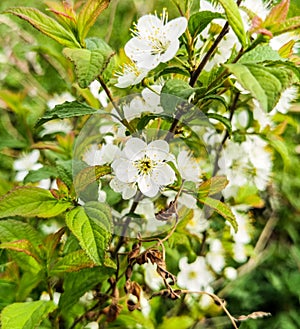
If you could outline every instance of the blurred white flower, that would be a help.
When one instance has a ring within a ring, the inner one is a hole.
[[[40,154],[39,150],[33,150],[33,151],[29,153],[24,155],[20,158],[19,159],[14,161],[13,168],[17,171],[16,178],[15,176],[16,181],[22,181],[31,170],[36,170],[41,168],[44,166],[40,163],[38,163],[38,161]]]
[[[206,258],[208,263],[216,273],[220,273],[224,267],[225,266],[224,251],[221,241],[217,239],[214,239],[210,241],[209,253],[208,251]]]
[[[87,164],[91,166],[109,164],[114,161],[117,156],[118,156],[120,152],[119,148],[116,145],[108,143],[110,144],[103,144],[100,149],[96,144],[91,144],[88,149],[83,155],[83,159]]]
[[[91,322],[90,322],[83,328],[92,329],[99,329],[99,324],[95,321]]]
[[[198,256],[194,262],[189,264],[187,257],[180,258],[179,265],[180,271],[177,277],[177,282],[180,287],[185,288],[192,291],[202,291],[208,289],[209,285],[214,279],[213,275],[208,268],[204,257]]]
[[[143,194],[149,197],[154,197],[158,192],[161,186],[165,186],[171,184],[175,179],[175,173],[167,163],[170,157],[169,150],[169,146],[167,142],[162,140],[157,140],[153,141],[147,145],[144,141],[138,138],[132,138],[127,141],[120,157],[112,162],[112,167],[118,180],[124,183],[136,183]]]
[[[58,305],[61,294],[62,293],[56,292],[54,292],[53,295],[53,303],[57,305]],[[46,301],[50,301],[50,295],[46,292],[42,292],[41,297],[40,295],[40,300]]]
[[[225,278],[229,279],[227,280],[232,280],[232,281],[236,279],[238,274],[236,269],[232,267],[226,267],[224,270],[224,274]]]
[[[47,104],[50,109],[52,109],[57,105],[63,104],[63,103],[67,102],[71,102],[75,100],[75,99],[69,92],[65,92],[61,94],[60,95],[56,94],[49,100],[48,100]]]
[[[147,75],[149,71],[149,69],[139,67],[134,63],[130,63],[132,64],[124,64],[122,72],[116,72],[116,75],[118,79],[118,83],[114,85],[119,88],[127,88],[127,87],[135,85],[141,82]]]
[[[226,198],[232,196],[234,197],[237,192],[239,187],[249,184],[257,187],[261,191],[265,190],[270,178],[272,167],[272,161],[270,152],[266,150],[267,143],[258,136],[255,135],[247,136],[245,141],[239,144],[228,140],[222,151],[222,155],[220,158],[218,163],[220,168],[219,173],[227,176],[229,183],[224,190],[223,193]]]
[[[183,180],[194,182],[199,182],[200,180],[200,175],[201,173],[199,164],[196,160],[196,159],[192,157],[191,153],[185,150],[181,150],[179,153],[177,158],[177,162],[178,170]]]
[[[79,300],[80,302],[81,303],[85,305],[90,305],[94,298],[94,296],[93,291],[89,291],[87,292],[82,296],[81,296]]]
[[[209,221],[205,218],[204,213],[201,209],[197,208],[196,208],[193,210],[194,214],[191,220],[190,219],[186,226],[186,229],[193,234],[199,235],[203,232],[209,228]]]
[[[134,97],[130,102],[129,104],[127,103],[122,106],[123,114],[124,112],[124,117],[129,121],[130,121],[141,116],[141,114],[144,110],[144,101],[139,97]]]
[[[295,86],[291,86],[283,91],[281,95],[279,100],[274,108],[270,113],[270,115],[274,115],[277,112],[281,112],[279,113],[286,114],[289,110],[290,108],[292,103],[297,99],[298,95],[298,88]]]
[[[40,134],[41,136],[42,137],[46,135],[60,133],[58,132],[62,132],[66,134],[70,133],[72,130],[72,126],[69,120],[65,119],[61,120],[62,119],[55,119],[57,120],[52,120],[43,124],[43,129]]]
[[[162,89],[162,85],[153,85],[152,84],[151,89],[147,88],[143,89],[141,93],[143,98],[145,102],[145,112],[155,113],[159,113],[163,112],[163,108],[160,104],[160,94]]]
[[[157,272],[157,264],[152,264],[149,259],[148,262],[142,265],[145,271],[145,280],[146,284],[153,290],[156,291],[160,289],[164,286],[164,283],[162,278]]]
[[[166,10],[164,10],[160,19],[154,15],[146,15],[141,17],[136,24],[133,38],[128,41],[124,48],[126,55],[140,67],[148,69],[153,69],[161,62],[165,63],[175,56],[180,46],[179,37],[183,34],[187,27],[187,19],[184,17],[179,17],[168,22],[168,18]]]
[[[92,94],[95,98],[99,100],[100,104],[104,107],[107,107],[108,103],[108,98],[106,92],[102,89],[101,91],[101,85],[99,81],[98,80],[94,80],[90,85],[89,88]]]

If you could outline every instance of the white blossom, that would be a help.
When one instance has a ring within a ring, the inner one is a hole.
[[[114,85],[119,88],[127,88],[127,87],[135,85],[141,82],[147,75],[149,71],[149,69],[139,67],[134,63],[130,63],[132,64],[125,64],[123,67],[123,71],[121,72],[117,72],[116,75],[118,79],[118,83]]]
[[[210,241],[210,247],[209,251],[206,256],[207,262],[212,268],[216,273],[220,273],[224,267],[225,266],[224,251],[221,241],[217,239],[214,239]]]
[[[31,170],[35,170],[39,169],[43,167],[41,163],[37,163],[40,156],[40,154],[39,150],[33,150],[33,151],[29,153],[24,155],[20,158],[19,159],[14,161],[13,168],[17,171],[16,178],[15,176],[16,181],[22,181]]]
[[[185,150],[181,150],[179,154],[178,153],[177,162],[178,170],[183,180],[194,182],[199,182],[200,180],[200,175],[201,173],[199,165],[195,158],[192,157],[191,153]]]
[[[67,134],[71,132],[73,127],[72,126],[69,120],[65,119],[61,120],[62,119],[55,119],[57,120],[52,120],[43,124],[43,129],[40,134],[41,136],[42,137],[46,135],[53,134],[61,132]]]
[[[214,279],[213,273],[209,270],[204,257],[198,256],[193,263],[188,263],[187,257],[180,258],[179,265],[180,271],[177,277],[177,282],[180,287],[185,288],[192,291],[201,291],[206,290]]]
[[[146,284],[153,290],[156,291],[160,289],[164,286],[164,282],[162,278],[157,272],[157,264],[152,264],[148,259],[148,262],[142,265],[145,271],[145,280]]]
[[[98,80],[94,80],[90,85],[89,88],[92,94],[95,98],[99,100],[100,104],[104,107],[107,107],[108,103],[108,98],[106,92],[102,89],[101,91],[101,85],[99,81]]]
[[[133,38],[128,41],[124,48],[126,54],[130,59],[136,63],[138,67],[142,67],[150,70],[156,67],[161,62],[165,63],[175,56],[180,46],[179,37],[183,34],[187,27],[187,20],[183,17],[176,18],[168,22],[167,12],[164,10],[160,19],[154,15],[146,15],[141,17],[136,24]]]
[[[47,104],[50,109],[52,109],[57,105],[58,105],[62,104],[66,102],[71,102],[75,100],[75,98],[68,92],[64,92],[64,93],[57,95],[59,94],[55,94],[50,100],[48,100]]]
[[[161,186],[165,186],[171,184],[175,179],[175,173],[167,163],[170,157],[169,150],[169,146],[167,142],[162,140],[157,140],[153,141],[147,145],[144,141],[138,138],[132,138],[127,141],[120,157],[112,162],[112,167],[118,180],[124,183],[137,183],[140,191],[145,195],[149,197],[153,197],[158,193]]]

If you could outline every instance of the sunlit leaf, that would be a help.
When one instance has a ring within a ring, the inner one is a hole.
[[[196,199],[201,203],[204,204],[209,207],[215,211],[219,214],[231,224],[235,231],[236,233],[238,229],[238,225],[236,219],[229,206],[219,200],[209,197],[201,197],[201,196]]]
[[[86,0],[85,4],[79,13],[77,21],[79,38],[81,38],[80,39],[82,43],[84,39],[95,22],[97,18],[101,13],[102,11],[106,9],[109,4],[110,0]]]
[[[97,264],[102,265],[104,260],[106,250],[111,237],[111,216],[109,207],[98,202],[87,202],[84,207],[78,207],[70,211],[66,216],[66,224],[78,240],[82,248],[93,261]]]
[[[1,314],[1,319],[2,329],[29,329],[38,328],[40,323],[52,312],[58,307],[51,301],[31,301],[33,302],[15,303],[10,305],[4,308]]]
[[[92,38],[86,40],[87,45],[87,49],[82,49],[66,48],[62,51],[66,57],[74,63],[76,76],[80,87],[85,88],[89,86],[98,76],[102,74],[107,67],[111,59],[115,52],[102,40],[98,38]]]
[[[41,188],[35,187],[20,187],[13,190],[0,198],[0,218],[12,216],[33,217],[35,216],[45,218],[54,217],[63,212],[67,209],[72,206],[72,202],[65,200],[58,200],[54,198],[50,191]]]
[[[200,11],[200,12],[193,14],[189,19],[188,24],[188,28],[192,38],[194,38],[203,31],[206,27],[213,19],[223,18],[225,17],[221,14],[216,12],[204,11]]]
[[[46,15],[37,9],[28,7],[17,7],[8,9],[3,13],[9,13],[19,17],[27,21],[34,27],[44,34],[48,36],[61,44],[61,45],[72,48],[79,48],[81,47],[75,37],[71,32],[67,30],[54,19]]]
[[[247,38],[246,33],[244,29],[244,25],[237,5],[235,0],[219,0],[220,5],[221,4],[225,11],[228,21],[229,24],[238,38],[244,48],[247,46]]]

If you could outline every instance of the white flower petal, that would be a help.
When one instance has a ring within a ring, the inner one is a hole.
[[[164,164],[155,168],[154,167],[151,177],[152,179],[155,184],[164,186],[173,183],[175,180],[175,173],[172,168],[168,165],[166,164]]]
[[[137,180],[138,176],[138,170],[133,164],[133,163],[127,160],[124,160],[120,165],[115,168],[115,173],[117,177],[121,182],[128,183],[134,182]]]
[[[138,178],[137,182],[140,190],[144,195],[149,197],[153,197],[158,193],[159,189],[159,185],[156,185],[152,180],[150,176],[151,175],[143,175]]]
[[[164,32],[166,33],[166,37],[171,40],[175,38],[179,38],[185,31],[188,23],[186,18],[184,17],[178,17],[180,18],[176,18],[167,23],[164,28]]]
[[[169,158],[169,145],[166,141],[162,140],[156,140],[148,144],[146,151],[146,155],[150,158],[155,161],[163,161]]]
[[[147,144],[142,140],[138,138],[132,138],[127,141],[123,151],[125,153],[126,157],[132,161],[134,161],[138,158],[140,158],[143,156],[143,152],[146,150]]]

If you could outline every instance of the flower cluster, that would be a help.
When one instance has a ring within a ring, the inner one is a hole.
[[[168,15],[166,10],[164,10],[160,18],[152,14],[143,16],[139,19],[133,31],[133,38],[128,41],[124,48],[126,54],[132,62],[131,64],[124,64],[123,73],[118,73],[118,83],[115,85],[120,88],[125,88],[139,83],[147,76],[148,72],[155,68],[161,63],[165,63],[174,58],[180,46],[179,38],[185,31],[187,27],[187,20],[183,17],[176,18],[168,22]]]

